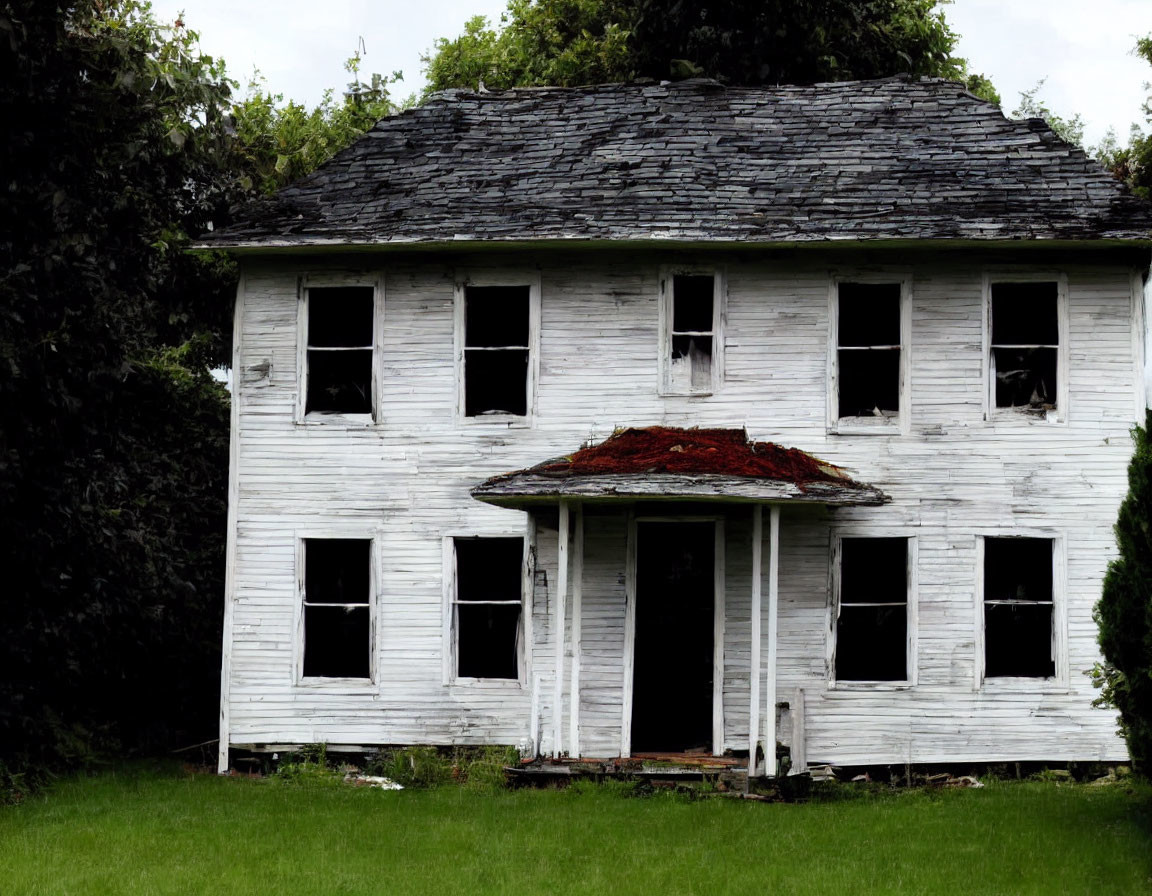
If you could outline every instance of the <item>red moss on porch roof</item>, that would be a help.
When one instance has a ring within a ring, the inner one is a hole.
[[[785,448],[774,443],[750,441],[743,429],[686,429],[658,427],[620,429],[602,443],[585,447],[570,456],[547,461],[530,469],[535,473],[568,475],[669,473],[753,477],[796,483],[831,482],[841,485],[853,481],[838,468],[796,448]]]

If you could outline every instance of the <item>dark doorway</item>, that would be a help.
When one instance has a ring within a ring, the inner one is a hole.
[[[634,651],[631,753],[712,751],[715,526],[712,522],[641,522],[637,529],[636,625]]]

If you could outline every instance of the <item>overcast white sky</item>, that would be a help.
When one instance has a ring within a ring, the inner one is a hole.
[[[363,39],[366,49],[362,72],[403,70],[405,78],[397,93],[404,96],[424,86],[419,58],[439,36],[456,36],[470,16],[480,14],[497,20],[506,0],[423,0],[417,3],[388,0],[152,0],[158,19],[173,20],[182,9],[187,26],[199,32],[205,51],[226,59],[231,76],[244,83],[257,67],[272,90],[304,103],[315,104],[326,87],[342,89],[349,79],[342,66]],[[1152,67],[1129,54],[1137,36],[1152,33],[1152,0],[956,0],[944,9],[953,29],[961,35],[958,53],[969,59],[973,69],[990,77],[1001,93],[1007,112],[1016,108],[1020,92],[1047,78],[1040,96],[1054,112],[1067,117],[1079,112],[1087,122],[1086,140],[1094,144],[1110,126],[1125,140],[1130,122],[1143,123],[1144,82],[1152,80]]]

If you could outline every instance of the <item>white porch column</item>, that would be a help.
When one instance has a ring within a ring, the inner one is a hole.
[[[582,585],[584,553],[584,525],[582,505],[576,504],[572,551],[571,592],[572,613],[571,634],[571,660],[569,726],[569,755],[577,759],[581,754],[579,730],[581,650]]]
[[[770,509],[769,540],[769,565],[767,625],[768,647],[766,678],[765,772],[770,776],[777,775],[776,746],[777,738],[776,723],[777,648],[778,630],[778,596],[779,533],[780,509],[778,505],[772,505]]]
[[[558,569],[556,595],[552,624],[555,650],[555,673],[553,703],[553,715],[552,750],[553,756],[559,758],[562,754],[562,737],[564,666],[564,645],[566,606],[568,583],[569,537],[569,503],[561,499],[559,504]]]
[[[751,638],[750,661],[749,752],[748,774],[749,778],[756,775],[758,767],[756,755],[760,731],[760,685],[761,663],[761,595],[763,522],[762,505],[758,504],[753,507],[752,523],[751,582]]]

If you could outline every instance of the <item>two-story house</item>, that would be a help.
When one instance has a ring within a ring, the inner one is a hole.
[[[752,773],[776,773],[777,743],[790,750],[792,765],[1123,758],[1114,714],[1094,707],[1089,671],[1098,656],[1092,609],[1114,546],[1111,526],[1125,489],[1130,427],[1144,416],[1145,317],[1152,211],[1039,121],[1012,121],[953,82],[893,79],[799,87],[726,89],[712,81],[444,94],[382,122],[327,164],[202,243],[235,253],[243,267],[236,303],[231,477],[220,762],[227,769],[230,748],[268,750],[317,741],[342,750],[394,744],[516,744],[542,755],[615,757],[686,751],[748,755]]]

